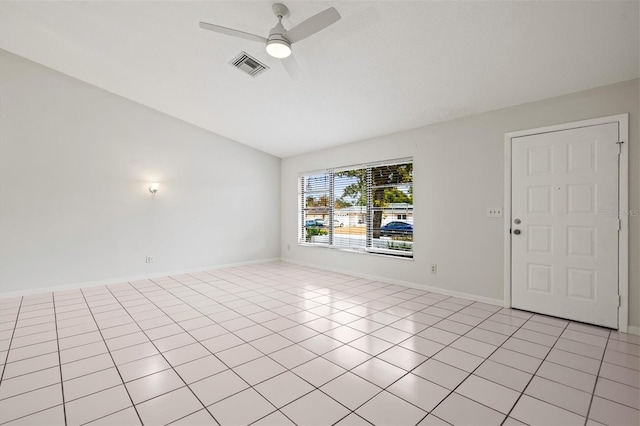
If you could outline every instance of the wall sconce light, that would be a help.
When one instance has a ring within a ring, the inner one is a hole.
[[[154,195],[155,195],[159,188],[159,183],[157,183],[153,182],[155,183],[150,183],[149,188],[148,188],[150,192]]]

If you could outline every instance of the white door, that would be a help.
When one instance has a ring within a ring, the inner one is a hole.
[[[617,214],[618,204],[618,171],[619,165],[618,122],[520,137],[512,139],[512,199],[511,234],[512,307],[618,329],[618,243],[619,223]]]

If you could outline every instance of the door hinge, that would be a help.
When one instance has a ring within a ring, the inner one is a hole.
[[[619,141],[615,143],[617,144],[619,148],[619,152],[618,154],[620,155],[622,151],[622,144],[624,144],[624,141]]]
[[[621,219],[618,219],[618,230],[619,232],[622,228],[621,222],[622,223]]]
[[[618,305],[616,306],[621,307],[621,295],[618,295]]]

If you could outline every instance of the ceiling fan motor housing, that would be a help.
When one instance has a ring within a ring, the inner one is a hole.
[[[285,58],[291,54],[291,42],[283,35],[286,33],[286,29],[284,27],[281,22],[281,16],[279,16],[279,21],[270,31],[266,45],[266,49],[269,54],[274,57],[279,58]]]

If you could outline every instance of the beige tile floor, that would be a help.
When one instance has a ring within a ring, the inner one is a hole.
[[[239,425],[396,425],[471,424],[638,425],[640,404],[640,338],[606,329],[351,276],[278,262],[7,299],[0,301],[0,424],[78,425],[83,424],[122,425],[144,424]]]

